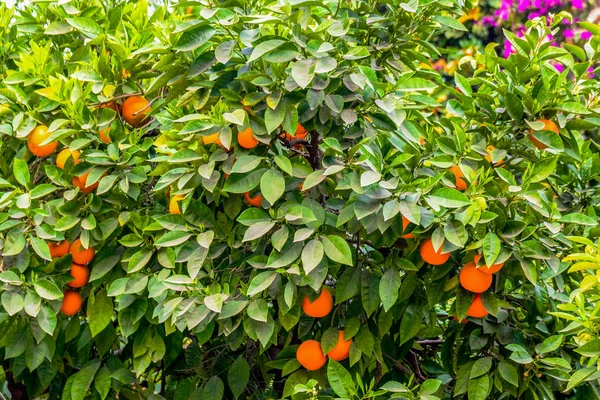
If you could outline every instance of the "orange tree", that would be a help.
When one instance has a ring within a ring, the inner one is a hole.
[[[594,139],[599,125],[598,83],[587,74],[598,55],[600,28],[584,47],[554,48],[545,38],[569,15],[530,21],[522,39],[505,33],[518,52],[507,59],[497,56],[493,44],[460,64],[451,86],[428,63],[441,52],[429,41],[442,31],[466,29],[453,18],[475,5],[443,1],[283,1],[268,3],[244,1],[161,3],[77,0],[69,2],[37,2],[14,10],[0,5],[0,213],[1,287],[0,330],[1,390],[15,400],[40,396],[69,399],[372,398],[436,399],[449,398],[592,398],[598,391],[597,355],[588,349],[584,369],[576,346],[584,343],[564,339],[582,326],[570,326],[564,310],[576,285],[562,256],[572,248],[571,236],[596,236],[600,160]],[[438,92],[449,93],[449,100],[439,104]],[[560,74],[550,61],[565,64]]]

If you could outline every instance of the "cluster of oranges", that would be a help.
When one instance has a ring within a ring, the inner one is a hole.
[[[324,366],[328,357],[337,361],[345,360],[348,357],[352,340],[345,340],[344,335],[344,331],[340,330],[338,334],[338,340],[335,346],[325,355],[323,352],[320,342],[315,340],[308,340],[303,342],[298,348],[296,354],[296,358],[301,365],[308,370],[315,371]],[[311,302],[308,296],[305,296],[302,303],[303,312],[307,315],[314,318],[321,318],[327,316],[331,311],[333,307],[333,298],[331,294],[327,289],[323,288],[318,298]]]
[[[48,245],[52,259],[60,258],[70,253],[73,261],[70,269],[70,273],[73,278],[67,285],[73,289],[77,289],[83,287],[88,283],[90,274],[89,269],[86,265],[90,263],[94,258],[96,250],[92,247],[86,249],[82,245],[80,239],[77,239],[70,244],[68,240],[55,243],[51,242]],[[82,305],[82,299],[80,294],[76,290],[67,289],[64,292],[63,302],[60,311],[68,316],[72,316],[78,312]]]
[[[475,294],[473,301],[467,312],[468,317],[481,318],[485,317],[488,313],[484,306],[480,295],[491,287],[492,281],[492,275],[498,272],[503,267],[503,263],[488,265],[484,263],[478,267],[482,256],[477,254],[472,262],[467,263],[460,272],[459,277],[459,282],[464,289]],[[427,263],[431,265],[438,266],[447,262],[450,257],[450,253],[443,253],[441,247],[436,250],[431,239],[427,239],[420,245],[420,254],[422,259]]]
[[[121,113],[122,118],[133,127],[139,127],[146,123],[149,103],[145,98],[138,96],[131,96],[126,99],[121,107],[113,101],[102,104],[99,108],[110,108]],[[28,148],[33,155],[40,157],[47,157],[54,153],[58,145],[58,141],[52,141],[45,143],[51,136],[47,126],[43,125],[38,125],[28,134],[27,141]],[[72,159],[74,165],[80,164],[80,152],[67,147],[60,151],[56,158],[56,164],[60,169],[64,169],[68,160]],[[73,186],[78,187],[80,191],[87,194],[92,192],[98,187],[99,183],[97,182],[87,186],[89,171],[81,175],[75,176],[72,179]],[[108,127],[99,131],[100,140],[105,143],[111,143],[111,139],[109,134],[110,130]]]

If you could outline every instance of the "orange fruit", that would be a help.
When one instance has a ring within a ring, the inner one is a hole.
[[[51,258],[53,259],[62,257],[68,253],[69,251],[69,243],[67,240],[63,240],[65,241],[53,243],[55,242],[49,242],[47,243],[50,251]]]
[[[70,290],[65,290],[63,300],[60,310],[64,315],[70,316],[75,315],[81,308],[83,302],[81,296],[78,292]]]
[[[461,322],[459,323],[464,324],[468,322],[468,320],[467,319],[463,319],[459,321],[458,317],[459,316],[455,315],[451,317],[457,322]]]
[[[238,137],[237,137],[239,145],[244,148],[246,149],[250,149],[255,148],[258,144],[259,142],[253,135],[251,127],[248,127],[248,128],[240,132],[238,132]]]
[[[305,314],[311,317],[318,318],[324,317],[329,314],[333,307],[333,298],[330,292],[326,289],[322,289],[319,297],[315,301],[311,302],[307,294],[302,301],[302,308]]]
[[[119,108],[120,108],[118,103],[114,101],[109,101],[109,102],[101,104],[100,106],[101,110],[103,108],[109,108],[117,112],[119,112]]]
[[[191,15],[193,11],[193,6],[188,6],[186,9],[185,13],[187,14],[185,15]]]
[[[558,127],[553,121],[549,120],[542,119],[535,122],[542,122],[544,125],[543,130],[546,130],[554,132],[559,135],[559,129]],[[530,130],[529,138],[534,145],[539,149],[546,149],[547,147],[546,145],[542,143],[531,134],[535,131],[534,130]]]
[[[456,182],[456,186],[458,190],[462,191],[466,190],[467,186],[466,180],[461,179],[465,177],[462,171],[458,165],[457,165],[450,167],[449,171],[453,173],[455,177]]]
[[[251,198],[249,192],[245,192],[244,195],[244,197],[248,204],[255,207],[261,207],[262,205],[262,196],[259,194]]]
[[[409,224],[410,224],[410,221],[406,218],[403,216],[401,216],[402,220],[402,232],[404,232]],[[404,239],[410,239],[414,238],[413,234],[412,233],[408,233],[404,235],[401,237]]]
[[[504,263],[493,264],[492,266],[487,266],[484,262],[484,265],[478,268],[478,270],[484,273],[489,274],[493,274],[501,270],[504,264]],[[474,257],[474,263],[477,265],[482,255],[478,254],[477,253]]]
[[[123,104],[122,109],[122,116],[125,121],[133,127],[137,128],[145,124],[147,120],[147,115],[150,109],[149,103],[144,97],[138,96],[132,96],[127,98]]]
[[[104,143],[109,144],[111,143],[111,139],[109,134],[110,132],[110,127],[107,127],[107,128],[99,130],[99,134],[100,140]]]
[[[327,353],[327,356],[337,361],[340,361],[348,358],[349,354],[350,347],[352,343],[351,339],[347,341],[344,340],[344,331],[340,329],[338,341],[334,348]]]
[[[296,357],[300,364],[305,368],[310,371],[315,371],[321,368],[325,364],[327,359],[323,353],[321,346],[319,342],[314,340],[307,340],[301,344],[298,348],[296,353]]]
[[[127,79],[131,77],[131,73],[124,68],[122,68],[121,74],[124,79]]]
[[[70,272],[74,279],[69,282],[68,286],[72,288],[79,288],[84,286],[89,280],[89,269],[85,266],[74,263],[71,266]]]
[[[420,254],[422,259],[427,263],[431,265],[441,265],[448,261],[450,257],[450,253],[442,253],[442,247],[436,253],[431,239],[427,239],[421,244],[420,249]]]
[[[30,151],[35,155],[39,157],[46,157],[54,152],[59,142],[51,142],[42,146],[41,143],[51,136],[51,132],[48,132],[48,128],[44,125],[39,125],[31,131],[28,136],[27,140],[27,144]]]
[[[72,184],[80,189],[80,191],[86,194],[88,194],[95,190],[98,186],[99,185],[99,181],[98,181],[93,184],[89,186],[86,186],[87,178],[89,174],[90,170],[82,175],[78,176],[72,178]]]
[[[78,164],[80,162],[79,159],[80,152],[76,150],[72,151],[68,148],[64,148],[66,149],[61,150],[58,155],[56,159],[56,164],[60,169],[64,169],[65,166],[67,161],[72,156],[74,165]]]
[[[488,311],[485,308],[482,301],[481,296],[480,294],[476,294],[467,312],[468,317],[478,318],[482,318],[488,315]]]
[[[185,198],[185,196],[180,194],[179,195],[175,195],[171,197],[169,204],[169,212],[172,214],[181,214],[181,211],[179,206],[179,202]]]
[[[487,290],[491,286],[492,282],[492,274],[487,274],[479,270],[474,262],[470,262],[465,265],[462,269],[459,275],[459,280],[462,287],[467,290],[474,293],[481,293]]]
[[[202,137],[203,141],[204,145],[209,144],[216,143],[220,146],[223,147],[222,143],[219,137],[219,132],[216,133],[211,135],[205,136]]]
[[[492,163],[492,160],[491,155],[492,151],[496,149],[495,146],[494,146],[490,144],[486,148],[486,153],[488,154],[483,157],[490,163]],[[501,160],[494,164],[497,166],[501,166],[505,163]]]
[[[94,259],[95,253],[95,249],[92,247],[86,249],[82,247],[80,239],[76,239],[70,246],[69,251],[71,253],[74,263],[82,265],[90,263]]]
[[[426,141],[421,135],[419,138],[420,145],[423,146],[426,142]]]

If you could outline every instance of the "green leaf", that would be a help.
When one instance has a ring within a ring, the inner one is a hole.
[[[264,55],[276,49],[288,41],[277,39],[265,41],[257,45],[253,50],[248,62],[254,61],[260,58]]]
[[[560,348],[561,345],[564,338],[563,335],[554,335],[550,337],[545,339],[542,343],[539,349],[538,354],[541,354],[539,355],[550,353]]]
[[[597,371],[596,367],[585,367],[587,368],[580,369],[574,372],[569,381],[565,390],[566,391],[568,391],[578,385],[591,375],[593,373]]]
[[[483,240],[483,253],[486,265],[490,266],[494,264],[502,249],[500,240],[496,234],[492,232],[488,232]]]
[[[356,392],[356,386],[349,372],[338,362],[330,358],[328,362],[327,371],[327,376],[330,386],[337,395],[343,398],[352,398]]]
[[[94,37],[101,34],[103,31],[102,27],[93,20],[89,18],[66,18],[65,21],[74,28],[83,33],[88,35],[90,37]]]
[[[257,274],[253,279],[248,286],[247,295],[250,296],[256,295],[266,289],[274,282],[278,275],[275,271],[268,271]]]
[[[48,245],[45,241],[39,238],[35,237],[31,237],[30,240],[31,239],[32,246],[35,252],[42,258],[48,261],[52,261],[52,259]]]
[[[285,190],[285,181],[282,174],[278,170],[274,169],[269,169],[262,177],[260,183],[260,188],[261,192],[264,197],[270,204],[274,204],[283,194]]]
[[[304,89],[310,84],[314,77],[315,73],[315,60],[311,59],[303,59],[296,62],[293,66],[291,71],[291,75],[294,80],[300,87]]]
[[[92,336],[93,337],[97,335],[104,330],[111,320],[113,315],[113,303],[111,298],[107,296],[106,289],[103,288],[90,299],[91,305],[88,301],[87,314],[90,328]],[[91,302],[92,298],[94,302]]]
[[[520,121],[523,119],[524,112],[524,108],[522,103],[520,99],[512,93],[508,92],[505,95],[505,104],[507,111],[509,115],[513,120]]]
[[[20,294],[16,292],[11,292],[5,291],[2,293],[1,300],[2,306],[7,313],[11,316],[16,314],[21,311],[24,307],[24,299]]]
[[[471,369],[470,375],[470,379],[476,378],[488,373],[492,366],[492,358],[488,357],[484,357],[476,360],[473,365]]]
[[[157,247],[173,247],[183,243],[189,239],[193,235],[184,231],[170,231],[161,236],[154,244]]]
[[[41,328],[49,335],[53,335],[55,329],[57,324],[57,318],[55,312],[49,307],[45,305],[42,305],[39,312],[37,316],[37,320]]]
[[[63,295],[62,291],[52,282],[46,279],[42,279],[37,281],[34,285],[35,290],[38,294],[41,297],[48,300],[55,300],[62,299]]]
[[[390,268],[385,272],[381,278],[379,285],[379,296],[380,296],[384,311],[387,312],[396,302],[398,298],[399,291],[401,284],[401,280],[400,273],[394,268]]]
[[[245,233],[242,242],[252,241],[260,238],[266,235],[275,225],[277,221],[261,221],[255,223],[248,228]]]
[[[13,171],[15,178],[22,186],[26,186],[30,181],[30,174],[27,163],[19,158],[15,158],[13,162]]]
[[[484,400],[487,398],[490,384],[490,380],[487,374],[474,379],[470,379],[468,383],[468,400]]]
[[[178,41],[174,49],[180,51],[190,51],[195,49],[203,45],[211,39],[216,32],[216,30],[210,26],[204,25],[185,32],[181,36]]]
[[[534,165],[529,179],[532,183],[539,182],[545,179],[549,176],[556,170],[556,166],[558,157],[552,157],[546,158],[541,160]]]
[[[454,30],[463,31],[467,31],[467,28],[461,23],[456,19],[448,16],[436,15],[432,19],[437,22]]]
[[[242,354],[233,363],[229,369],[227,376],[227,380],[231,391],[236,399],[240,397],[249,381],[250,375],[250,368],[248,363]]]
[[[427,202],[433,202],[447,208],[458,208],[466,206],[472,204],[468,197],[459,191],[454,189],[448,188],[437,188],[431,195],[427,196]]]
[[[323,245],[319,239],[315,238],[306,244],[302,252],[302,262],[305,274],[307,275],[315,269],[319,264],[323,258],[324,253],[324,249]]]
[[[227,179],[223,188],[223,191],[232,193],[236,193],[241,194],[252,190],[259,185],[262,176],[266,171],[266,169],[260,169],[250,173],[246,175],[238,174],[232,175]]]
[[[134,254],[133,254],[129,260],[127,270],[128,273],[133,273],[138,271],[148,264],[153,254],[152,249],[148,248],[143,248]]]
[[[420,307],[413,303],[409,305],[404,314],[401,321],[400,328],[400,345],[405,343],[412,338],[418,333],[421,328],[422,322],[423,317],[421,313]]]
[[[70,390],[71,400],[84,400],[96,373],[98,370],[101,364],[100,360],[94,359],[96,360],[91,361],[78,372],[71,377],[73,379],[72,384]],[[64,393],[63,396],[64,399]]]
[[[328,258],[335,262],[347,265],[353,265],[352,258],[352,253],[349,244],[342,238],[338,236],[334,235],[330,235],[322,237],[324,251]]]
[[[509,383],[518,388],[519,377],[518,379],[518,372],[516,368],[511,364],[505,361],[500,361],[498,368],[501,377]]]
[[[567,223],[571,223],[589,226],[596,226],[598,223],[596,219],[580,213],[572,213],[564,216],[559,219],[559,222]]]
[[[251,171],[255,169],[255,168],[259,166],[263,158],[258,156],[250,155],[243,155],[238,158],[231,169],[230,174],[242,173],[246,173]]]

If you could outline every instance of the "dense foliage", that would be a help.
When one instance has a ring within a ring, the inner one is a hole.
[[[477,4],[447,1],[217,1],[163,3],[76,0],[68,2],[40,2],[14,9],[0,5],[0,236],[1,268],[0,349],[2,393],[13,398],[101,399],[340,398],[467,399],[587,399],[599,397],[597,300],[599,175],[600,83],[589,75],[600,52],[600,26],[584,25],[592,35],[579,46],[553,47],[547,36],[563,26],[568,14],[529,20],[521,36],[504,31],[515,52],[506,58],[493,42],[455,74],[451,85],[428,62],[441,56],[439,37],[468,29],[456,19]]]

